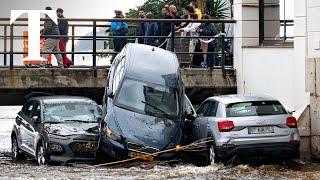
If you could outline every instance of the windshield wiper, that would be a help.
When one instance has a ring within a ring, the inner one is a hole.
[[[161,112],[163,116],[164,115],[166,118],[171,119],[171,115],[163,110],[151,104],[144,101],[140,101],[143,103],[155,109],[156,110]]]

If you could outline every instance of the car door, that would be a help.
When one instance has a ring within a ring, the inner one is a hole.
[[[203,103],[200,107],[197,112],[197,116],[193,122],[192,129],[193,134],[196,140],[200,139],[202,138],[200,134],[202,133],[200,128],[200,124],[207,120],[207,117],[205,116],[207,109],[208,111],[209,101],[207,101]]]
[[[27,101],[23,108],[21,112],[20,111],[17,118],[19,122],[20,120],[19,132],[19,136],[21,140],[21,149],[31,154],[33,154],[33,152],[31,148],[30,147],[30,143],[31,139],[29,131],[30,131],[31,127],[30,123],[29,123],[31,120],[31,115],[34,105],[34,101]]]
[[[194,117],[196,117],[196,110],[195,112],[194,108],[189,99],[185,94],[184,97],[184,111],[186,116],[185,117],[185,122],[184,135],[184,139],[187,143],[191,143],[192,142],[195,140],[193,136],[192,130],[193,126],[192,124],[194,120]]]
[[[39,101],[35,101],[37,102],[34,102],[34,106],[32,111],[31,116],[29,123],[30,125],[28,129],[27,133],[29,137],[29,147],[34,151],[32,152],[36,152],[36,146],[38,133],[39,127],[41,124],[41,106]],[[35,117],[38,117],[37,121],[36,119],[35,121]]]
[[[208,100],[208,105],[205,111],[204,112],[204,117],[206,118],[202,118],[199,123],[200,125],[199,131],[199,135],[201,139],[203,138],[207,138],[209,134],[209,127],[210,129],[209,121],[214,121],[215,117],[216,118],[218,106],[220,104],[217,101],[211,100],[209,102]]]

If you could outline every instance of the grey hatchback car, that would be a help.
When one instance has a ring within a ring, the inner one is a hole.
[[[247,96],[241,95],[227,95],[208,98],[200,106],[195,116],[188,124],[189,128],[192,132],[190,137],[192,141],[200,140],[206,138],[212,138],[214,142],[206,145],[205,150],[199,152],[205,152],[206,159],[208,164],[212,164],[218,161],[225,161],[235,156],[246,157],[262,157],[299,158],[300,137],[298,132],[296,119],[286,111],[279,101],[270,97]]]

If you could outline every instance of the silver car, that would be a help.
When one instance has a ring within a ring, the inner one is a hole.
[[[286,111],[279,101],[270,97],[247,96],[237,95],[227,95],[208,98],[202,103],[194,117],[187,121],[187,125],[191,131],[189,140],[194,141],[208,138],[212,138],[215,142],[206,144],[205,150],[206,160],[208,164],[212,164],[218,161],[225,161],[235,156],[246,157],[262,157],[299,158],[300,137],[298,132],[296,119]]]

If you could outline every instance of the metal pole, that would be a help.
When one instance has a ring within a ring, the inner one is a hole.
[[[74,37],[75,33],[75,27],[76,26],[72,25],[72,48],[71,46],[72,50],[70,51],[74,52],[75,50],[75,45],[74,47],[75,39]],[[74,54],[71,55],[72,62],[74,65]]]
[[[175,50],[175,27],[173,23],[171,23],[171,51],[174,52]]]
[[[6,38],[7,34],[7,27],[5,24],[4,29],[4,52],[7,52],[7,36]],[[4,66],[8,65],[7,64],[7,54],[4,54]]]
[[[222,32],[221,39],[221,46],[222,46],[221,50],[222,52],[221,63],[223,75],[224,78],[226,76],[225,65],[226,54],[225,53],[225,35],[224,28],[225,30],[225,25],[226,24],[222,23],[221,34]]]
[[[259,40],[260,44],[262,44],[264,40],[264,0],[259,0]]]
[[[92,53],[93,61],[93,69],[94,77],[97,77],[97,73],[96,62],[96,21],[93,21],[93,42],[92,40],[93,44],[93,55]]]
[[[13,70],[13,40],[14,32],[13,34],[14,29],[14,25],[12,25],[14,24],[10,25],[10,70]]]

